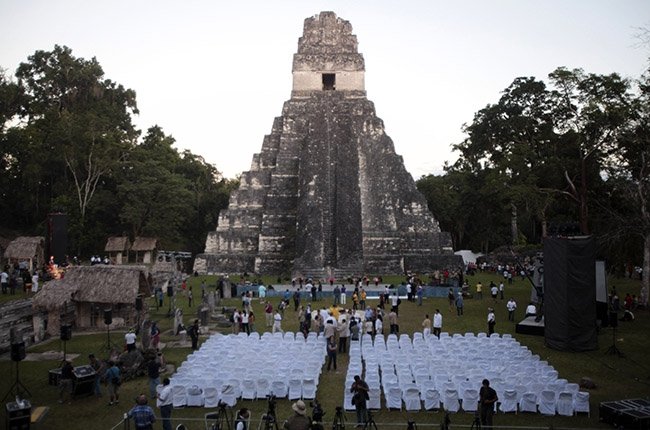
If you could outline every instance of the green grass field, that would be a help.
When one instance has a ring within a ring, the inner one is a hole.
[[[452,333],[479,332],[487,330],[485,320],[488,306],[495,306],[497,319],[496,332],[510,333],[520,342],[556,368],[561,376],[575,383],[585,376],[590,377],[599,387],[591,391],[591,417],[543,417],[539,414],[497,415],[494,420],[497,427],[515,426],[545,427],[608,428],[598,422],[598,406],[601,401],[638,397],[648,397],[650,393],[650,368],[647,357],[650,326],[650,314],[646,311],[636,311],[636,321],[619,325],[616,345],[627,357],[621,358],[605,353],[612,344],[613,336],[610,328],[603,329],[599,336],[599,350],[582,353],[560,352],[545,347],[543,337],[514,334],[515,324],[508,322],[504,301],[499,300],[494,305],[491,298],[481,300],[469,299],[465,301],[465,316],[459,317],[449,310],[446,298],[425,299],[423,307],[404,301],[400,307],[400,328],[402,333],[411,333],[419,329],[425,313],[432,314],[436,307],[444,313],[443,330]],[[49,410],[44,419],[31,428],[54,430],[109,429],[118,424],[138,393],[148,392],[146,377],[126,382],[122,385],[120,405],[108,407],[106,398],[84,397],[73,400],[71,404],[57,404],[58,392],[56,388],[48,385],[48,370],[58,367],[59,363],[54,361],[24,361],[19,364],[21,381],[31,392],[32,407],[48,406]],[[317,394],[326,412],[325,419],[328,427],[333,417],[335,407],[342,403],[347,355],[339,355],[339,373],[322,373]],[[407,419],[413,419],[418,427],[439,426],[443,416],[440,412],[411,413],[381,410],[374,415],[380,427],[406,427]],[[76,332],[67,344],[67,354],[80,354],[73,362],[75,366],[87,363],[86,356],[91,352],[100,355],[106,342],[106,333],[84,335]],[[190,429],[204,429],[203,416],[208,411],[199,407],[173,410],[174,427],[182,422]],[[506,286],[506,299],[511,296],[518,302],[517,321],[523,316],[523,309],[530,295],[529,282],[517,279],[513,286]],[[165,316],[168,306],[165,297],[165,305],[157,312],[152,308],[152,318],[159,321],[163,332],[162,343],[174,339],[170,331],[172,321]],[[7,392],[15,377],[15,363],[3,360],[0,364],[1,375],[0,394]],[[638,295],[640,286],[638,281],[610,279],[609,286],[615,285],[622,296],[627,292]],[[246,406],[251,409],[254,422],[250,425],[256,429],[260,415],[266,410],[266,401],[240,401],[238,407]],[[180,365],[191,350],[188,348],[165,348],[166,362]],[[30,348],[29,352],[59,351],[63,348],[61,340],[53,340]],[[273,365],[261,357],[250,357],[249,368],[253,375]],[[474,416],[465,412],[451,415],[452,426],[470,426]],[[285,314],[283,329],[297,331],[298,317],[290,308]],[[278,400],[278,417],[281,422],[291,414],[290,401]],[[490,274],[479,274],[468,279],[472,286],[479,280],[486,284],[499,278]],[[262,305],[255,299],[253,307],[258,319],[256,329],[264,330]],[[178,302],[184,311],[186,323],[194,317],[196,308],[188,309],[186,299],[180,297]],[[190,279],[195,299],[200,296],[199,284],[204,277]],[[123,333],[112,333],[113,342],[122,343]],[[238,299],[225,301],[225,305],[240,306]],[[355,414],[347,414],[348,424],[352,427]],[[214,284],[214,279],[208,279],[208,284]]]

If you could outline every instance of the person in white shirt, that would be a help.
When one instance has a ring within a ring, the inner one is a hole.
[[[516,310],[517,306],[517,305],[513,298],[510,298],[506,305],[508,312],[508,320],[514,322],[514,311]]]
[[[129,332],[125,334],[125,340],[128,352],[134,351],[136,348],[136,335],[133,331],[129,331]]]
[[[272,333],[280,332],[283,333],[281,326],[282,317],[278,310],[275,314],[274,317],[274,323],[272,329]]]
[[[494,332],[494,328],[496,321],[496,319],[493,308],[488,308],[488,314],[487,318],[488,328],[488,337],[492,335]]]
[[[163,430],[172,430],[171,419],[172,408],[173,402],[172,389],[169,378],[164,378],[163,382],[162,387],[158,393],[157,398],[157,406],[160,410]]]
[[[39,276],[37,271],[36,270],[32,276],[32,292],[34,293],[38,292],[39,286]]]
[[[493,299],[494,302],[496,303],[498,292],[498,287],[494,284],[492,284],[491,289],[491,295]]]
[[[504,283],[502,282],[501,281],[498,288],[499,288],[500,299],[503,300],[504,300]]]
[[[436,309],[434,314],[433,317],[433,334],[439,338],[440,338],[440,336],[442,325],[442,315],[439,310],[440,309]]]

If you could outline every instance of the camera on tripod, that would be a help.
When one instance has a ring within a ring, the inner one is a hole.
[[[311,402],[309,404],[312,409],[312,420],[315,422],[321,422],[323,421],[323,417],[326,413],[323,409],[320,403],[315,399]]]

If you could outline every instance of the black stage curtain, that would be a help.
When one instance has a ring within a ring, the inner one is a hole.
[[[554,349],[569,351],[584,351],[598,349],[596,322],[596,299],[595,250],[594,239],[590,236],[563,238],[545,238],[543,247],[544,251],[545,279],[544,313],[545,329],[545,341],[548,346]]]

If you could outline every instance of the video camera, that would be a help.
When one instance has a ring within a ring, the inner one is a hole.
[[[314,400],[314,401],[309,403],[309,404],[312,409],[312,420],[316,422],[321,422],[323,421],[323,417],[326,413],[322,408],[321,404],[315,399]]]

